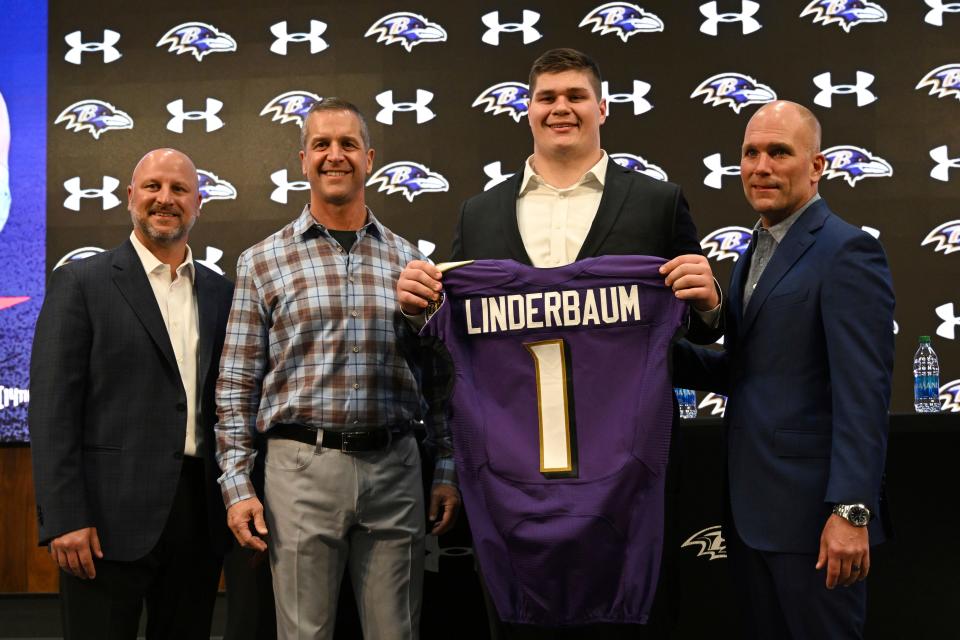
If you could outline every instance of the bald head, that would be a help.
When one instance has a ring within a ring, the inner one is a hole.
[[[191,159],[185,154],[175,149],[169,148],[160,148],[148,152],[143,156],[134,168],[131,180],[131,186],[137,182],[138,173],[142,174],[146,168],[151,168],[158,165],[181,168],[185,173],[192,176],[195,189],[198,189],[198,181],[196,169]]]
[[[783,100],[777,100],[761,107],[751,118],[747,125],[748,131],[755,120],[758,127],[771,122],[777,122],[791,125],[799,136],[798,142],[805,145],[812,154],[819,153],[821,142],[821,126],[817,118],[809,109],[802,105],[794,102]]]
[[[747,200],[760,215],[764,225],[768,227],[781,221],[804,206],[817,192],[818,184],[826,161],[820,150],[821,129],[818,121],[810,110],[796,103],[785,101],[777,101],[761,107],[750,119],[745,130],[742,150],[740,171]]]
[[[128,206],[134,226],[134,233],[143,244],[165,263],[168,258],[179,264],[183,257],[189,233],[199,215],[200,199],[197,171],[191,159],[183,153],[174,149],[165,148],[151,151],[140,160],[134,169],[128,191]]]

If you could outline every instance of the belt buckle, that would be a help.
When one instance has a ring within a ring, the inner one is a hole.
[[[351,446],[351,441],[361,439],[358,437],[362,436],[362,432],[354,432],[346,431],[341,433],[341,452],[348,453],[360,452],[364,449],[356,449]]]

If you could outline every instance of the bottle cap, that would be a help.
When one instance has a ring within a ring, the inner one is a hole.
[[[930,336],[920,336],[919,341],[921,343],[925,343],[930,344],[931,340]]]

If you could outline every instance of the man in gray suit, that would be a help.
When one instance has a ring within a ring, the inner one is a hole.
[[[59,566],[65,638],[136,638],[144,601],[148,609],[147,638],[208,638],[223,549],[228,545],[222,503],[214,481],[219,473],[213,458],[214,387],[232,291],[230,282],[196,262],[187,243],[189,232],[199,215],[200,198],[196,170],[191,160],[178,150],[160,149],[147,153],[135,168],[128,190],[128,206],[134,227],[129,239],[114,249],[53,271],[36,328],[31,365],[32,401],[29,414],[40,539]]]

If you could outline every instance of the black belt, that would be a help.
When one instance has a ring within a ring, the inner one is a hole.
[[[340,431],[321,429],[322,435],[321,447],[325,448],[336,449],[347,453],[375,451],[385,449],[392,441],[395,433],[389,428],[382,427],[373,430]],[[272,426],[267,432],[268,437],[288,439],[314,446],[317,442],[318,429],[299,424],[282,423]]]

